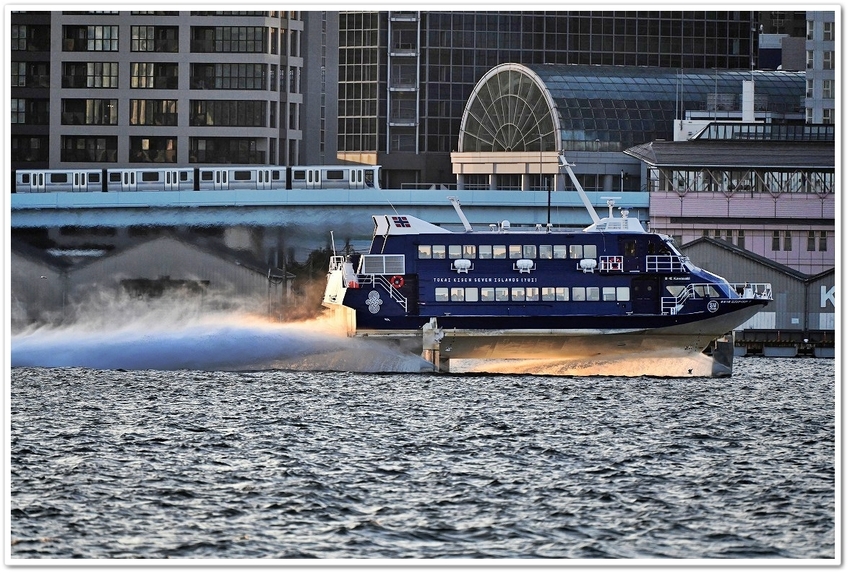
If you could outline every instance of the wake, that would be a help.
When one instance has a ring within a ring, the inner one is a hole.
[[[163,321],[146,316],[121,325],[79,324],[63,327],[43,327],[13,336],[11,342],[11,367],[83,367],[97,369],[234,371],[280,369],[364,372],[419,372],[430,369],[430,365],[420,357],[373,341],[368,342],[350,338],[338,333],[323,319],[292,323],[274,323],[236,313]]]

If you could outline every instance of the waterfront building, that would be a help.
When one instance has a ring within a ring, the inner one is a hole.
[[[750,70],[756,65],[758,12],[593,11],[522,12],[472,11],[432,12],[340,12],[340,62],[339,151],[342,159],[383,165],[384,188],[417,183],[455,183],[449,156],[454,152],[465,106],[478,80],[494,67],[505,62],[529,65],[565,64],[682,69]],[[669,123],[656,137],[667,137]]]
[[[232,11],[55,11],[51,12],[12,12],[9,33],[11,45],[11,168],[107,167],[211,164],[220,163],[288,165],[336,162],[337,12]]]
[[[836,104],[838,97],[835,75],[836,63],[836,40],[837,36],[835,12],[827,11],[811,11],[806,13],[807,32],[806,37],[806,91],[805,96],[806,122],[816,124],[834,124],[836,120]]]

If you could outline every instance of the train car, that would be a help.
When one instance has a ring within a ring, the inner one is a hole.
[[[117,168],[107,170],[106,181],[107,191],[178,191],[195,189],[195,170],[191,168]]]
[[[204,167],[198,168],[198,190],[243,190],[266,189],[284,189],[286,185],[286,168],[274,166],[223,166],[219,167]]]
[[[380,166],[344,165],[342,166],[299,166],[291,168],[291,176],[289,185],[291,189],[366,189],[379,188],[379,174]]]
[[[61,170],[17,170],[15,174],[15,191],[19,193],[68,192],[87,192],[104,191],[104,175],[102,169],[65,169]]]

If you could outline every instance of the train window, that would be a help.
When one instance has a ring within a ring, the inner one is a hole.
[[[202,172],[201,175],[201,180],[204,181],[212,181],[213,179],[213,173],[211,172]]]
[[[273,171],[272,172],[272,176],[274,180],[279,180],[281,176],[280,177],[280,172],[279,170],[275,170]]]
[[[554,259],[567,259],[567,252],[566,245],[553,245],[553,251]]]
[[[108,174],[109,182],[116,183],[120,183],[121,181],[121,173],[119,172],[111,172]]]
[[[90,174],[89,175],[89,181],[92,183],[96,183],[100,182],[100,175],[102,174],[96,173],[92,173]]]
[[[295,170],[292,172],[292,176],[293,180],[297,180],[302,181],[305,179],[305,171],[303,170]]]
[[[239,171],[234,171],[233,175],[233,179],[237,181],[248,181],[252,180],[252,175],[251,171],[247,170],[237,170]]]
[[[540,259],[553,259],[553,250],[551,245],[540,245],[539,248]]]
[[[460,245],[449,245],[448,249],[449,259],[457,259],[461,258],[462,254],[462,249]]]
[[[56,173],[54,174],[50,174],[50,183],[68,183],[68,175],[63,173]]]
[[[345,175],[343,170],[327,170],[324,177],[328,180],[340,180],[345,179]]]
[[[143,172],[141,175],[141,181],[146,182],[156,182],[160,180],[160,174],[157,172]]]
[[[493,259],[493,249],[491,245],[482,245],[478,247],[479,255],[479,259]]]
[[[28,184],[30,183],[30,174],[21,174],[21,183]]]
[[[182,181],[188,181],[188,172],[180,172],[179,177],[181,182]]]

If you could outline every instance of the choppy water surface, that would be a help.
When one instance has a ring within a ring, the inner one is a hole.
[[[835,377],[833,360],[738,358],[732,379],[343,373],[283,370],[229,372],[17,367],[11,373],[11,558],[261,558],[266,559],[591,558],[736,558],[835,559]]]

